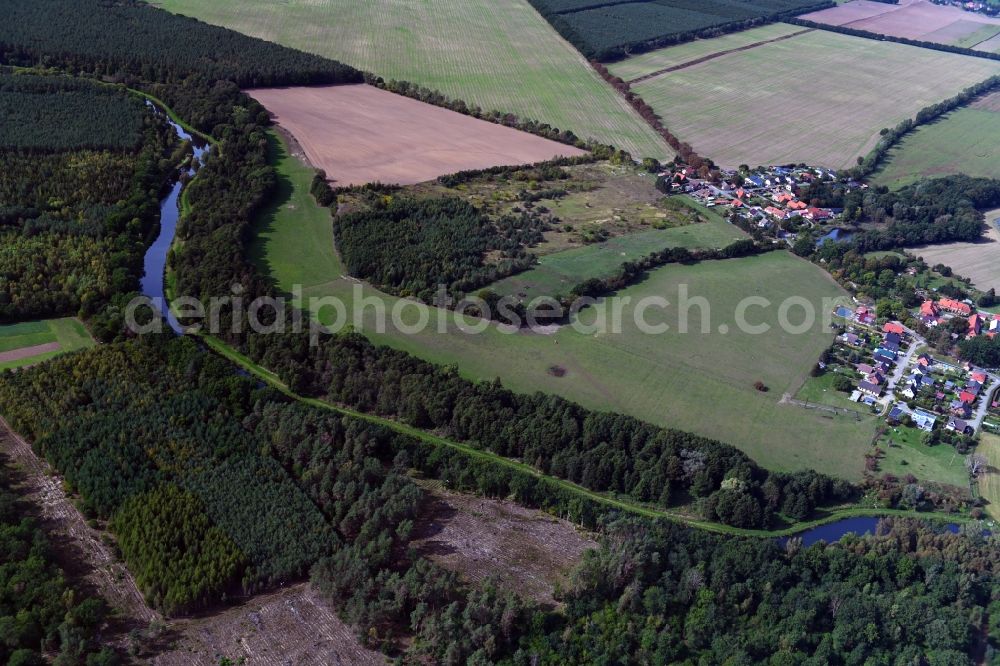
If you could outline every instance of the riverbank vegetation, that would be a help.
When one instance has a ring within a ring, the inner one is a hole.
[[[161,117],[123,90],[58,75],[38,76],[21,73],[0,75],[0,107],[8,97],[18,109],[14,114],[0,112],[0,159],[5,164],[0,176],[0,276],[0,322],[61,315],[79,315],[90,320],[94,334],[101,338],[115,337],[120,329],[122,296],[136,290],[143,270],[143,248],[155,232],[158,214],[157,197],[185,151]]]

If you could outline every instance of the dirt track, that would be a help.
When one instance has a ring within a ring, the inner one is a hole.
[[[626,82],[630,85],[640,83],[670,72],[677,71],[689,67],[730,54],[738,52],[745,51],[764,45],[789,39],[812,31],[815,29],[809,28],[768,40],[764,40],[736,48],[721,51],[714,53],[689,61],[654,71]]]
[[[57,351],[61,350],[61,345],[57,342],[51,342],[12,350],[4,352],[0,352],[0,362],[10,362],[33,357],[45,353]]]
[[[274,114],[276,121],[295,137],[313,165],[324,170],[333,184],[339,186],[372,182],[412,184],[463,170],[538,162],[561,156],[583,155],[584,151],[530,134],[454,112],[365,85],[253,89],[246,92]]]
[[[152,620],[160,618],[159,614],[147,605],[136,585],[133,577],[109,545],[102,540],[101,532],[89,526],[63,490],[61,478],[53,473],[48,465],[33,452],[29,444],[12,430],[4,419],[0,418],[0,451],[8,456],[12,465],[18,470],[26,490],[25,499],[39,508],[41,517],[59,556],[60,562],[69,573],[91,587],[122,614],[122,620],[126,627],[145,627]]]

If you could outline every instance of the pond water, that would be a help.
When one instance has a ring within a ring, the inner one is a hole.
[[[852,317],[854,313],[851,309],[845,306],[838,306],[835,311],[836,315],[843,318],[848,319]]]
[[[173,242],[180,213],[179,200],[183,184],[179,179],[160,203],[160,230],[159,235],[147,251],[144,258],[144,275],[141,281],[141,293],[150,298],[167,320],[172,330],[179,334],[184,330],[170,311],[166,302],[164,286],[167,254]],[[202,158],[209,151],[210,146],[187,132],[179,125],[167,118],[168,122],[174,130],[179,138],[191,142],[194,156],[191,165],[187,167],[187,175],[192,176],[195,172],[195,164],[200,165]],[[155,107],[151,102],[147,101],[147,105]]]
[[[847,241],[857,233],[856,231],[838,228],[834,228],[817,240],[817,246],[821,245],[827,241],[842,242]]]
[[[822,540],[831,543],[837,541],[849,532],[858,535],[873,534],[880,519],[877,515],[848,518],[815,527],[792,535],[794,537],[801,538],[804,546],[808,546]],[[958,533],[960,526],[954,523],[948,523],[943,526],[952,533]],[[783,545],[790,537],[782,537],[778,541]]]

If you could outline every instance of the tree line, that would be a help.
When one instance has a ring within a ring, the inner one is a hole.
[[[292,49],[183,16],[175,15],[137,0],[110,2],[99,0],[39,0],[31,3],[9,3],[0,30],[0,62],[25,66],[57,66],[73,73],[90,73],[119,80],[134,78],[147,81],[178,82],[196,74],[210,81],[229,80],[242,87],[344,83],[359,83],[364,80],[360,71],[338,62]]]
[[[847,35],[871,39],[899,43],[944,52],[995,60],[1000,60],[1000,53],[982,51],[972,48],[915,39],[878,33],[846,26],[838,26],[815,22],[800,18],[790,17],[783,20],[791,24],[809,28],[829,31]]]
[[[869,176],[879,168],[888,156],[889,151],[898,144],[907,135],[920,126],[934,122],[953,110],[963,107],[980,97],[1000,88],[1000,76],[995,76],[967,88],[958,94],[944,101],[922,108],[913,119],[903,120],[893,128],[883,128],[879,142],[865,157],[858,156],[858,164],[850,170],[850,177],[860,179]]]
[[[702,38],[710,38],[834,6],[833,1],[797,0],[769,0],[765,2],[734,0],[671,0],[620,2],[600,2],[596,0],[584,0],[570,3],[550,0],[529,0],[538,12],[568,41],[589,59],[606,62],[622,59],[636,54]]]

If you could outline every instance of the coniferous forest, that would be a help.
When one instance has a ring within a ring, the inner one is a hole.
[[[975,532],[950,534],[922,523],[886,523],[880,536],[816,545],[714,534],[662,520],[625,515],[557,483],[558,478],[662,508],[693,502],[717,522],[742,527],[769,527],[856,498],[856,487],[813,472],[786,474],[764,470],[733,446],[615,414],[597,413],[551,396],[515,394],[495,382],[475,383],[398,351],[381,348],[355,333],[324,337],[311,348],[307,334],[229,334],[226,341],[278,375],[293,391],[442,434],[475,449],[524,461],[535,471],[489,464],[490,459],[297,401],[253,379],[191,337],[155,335],[129,340],[113,314],[135,284],[134,257],[141,257],[163,185],[186,155],[153,114],[142,113],[140,140],[130,148],[93,144],[72,152],[108,179],[72,179],[65,150],[34,157],[11,147],[14,175],[0,190],[12,199],[0,212],[4,232],[28,256],[33,238],[94,238],[116,243],[108,287],[29,305],[28,296],[60,289],[9,289],[1,306],[9,319],[81,308],[114,342],[0,377],[0,411],[62,475],[86,516],[108,527],[148,602],[170,615],[193,613],[292,581],[311,580],[367,645],[425,663],[524,664],[602,663],[961,664],[993,659],[1000,636],[1000,580],[994,555],[999,539]],[[0,64],[53,66],[65,74],[106,77],[155,94],[192,125],[219,141],[187,191],[187,209],[171,259],[177,294],[207,298],[242,284],[248,298],[276,292],[246,258],[251,224],[278,184],[267,158],[267,111],[239,91],[241,85],[358,81],[359,71],[172,15],[134,1],[42,0],[35,3],[3,3],[10,11],[0,28]],[[409,549],[414,522],[426,508],[427,494],[410,477],[415,471],[458,489],[540,507],[597,531],[599,542],[559,593],[560,610],[544,608],[490,582],[470,583]],[[72,650],[65,663],[100,663],[95,629],[103,620],[99,599],[75,603],[47,556],[41,531],[0,492],[0,655],[19,664],[39,663],[38,652]],[[57,285],[60,265],[24,268],[22,285]],[[922,203],[898,219],[923,224]],[[440,263],[416,277],[418,283],[443,272]],[[124,205],[113,192],[129,192]]]

